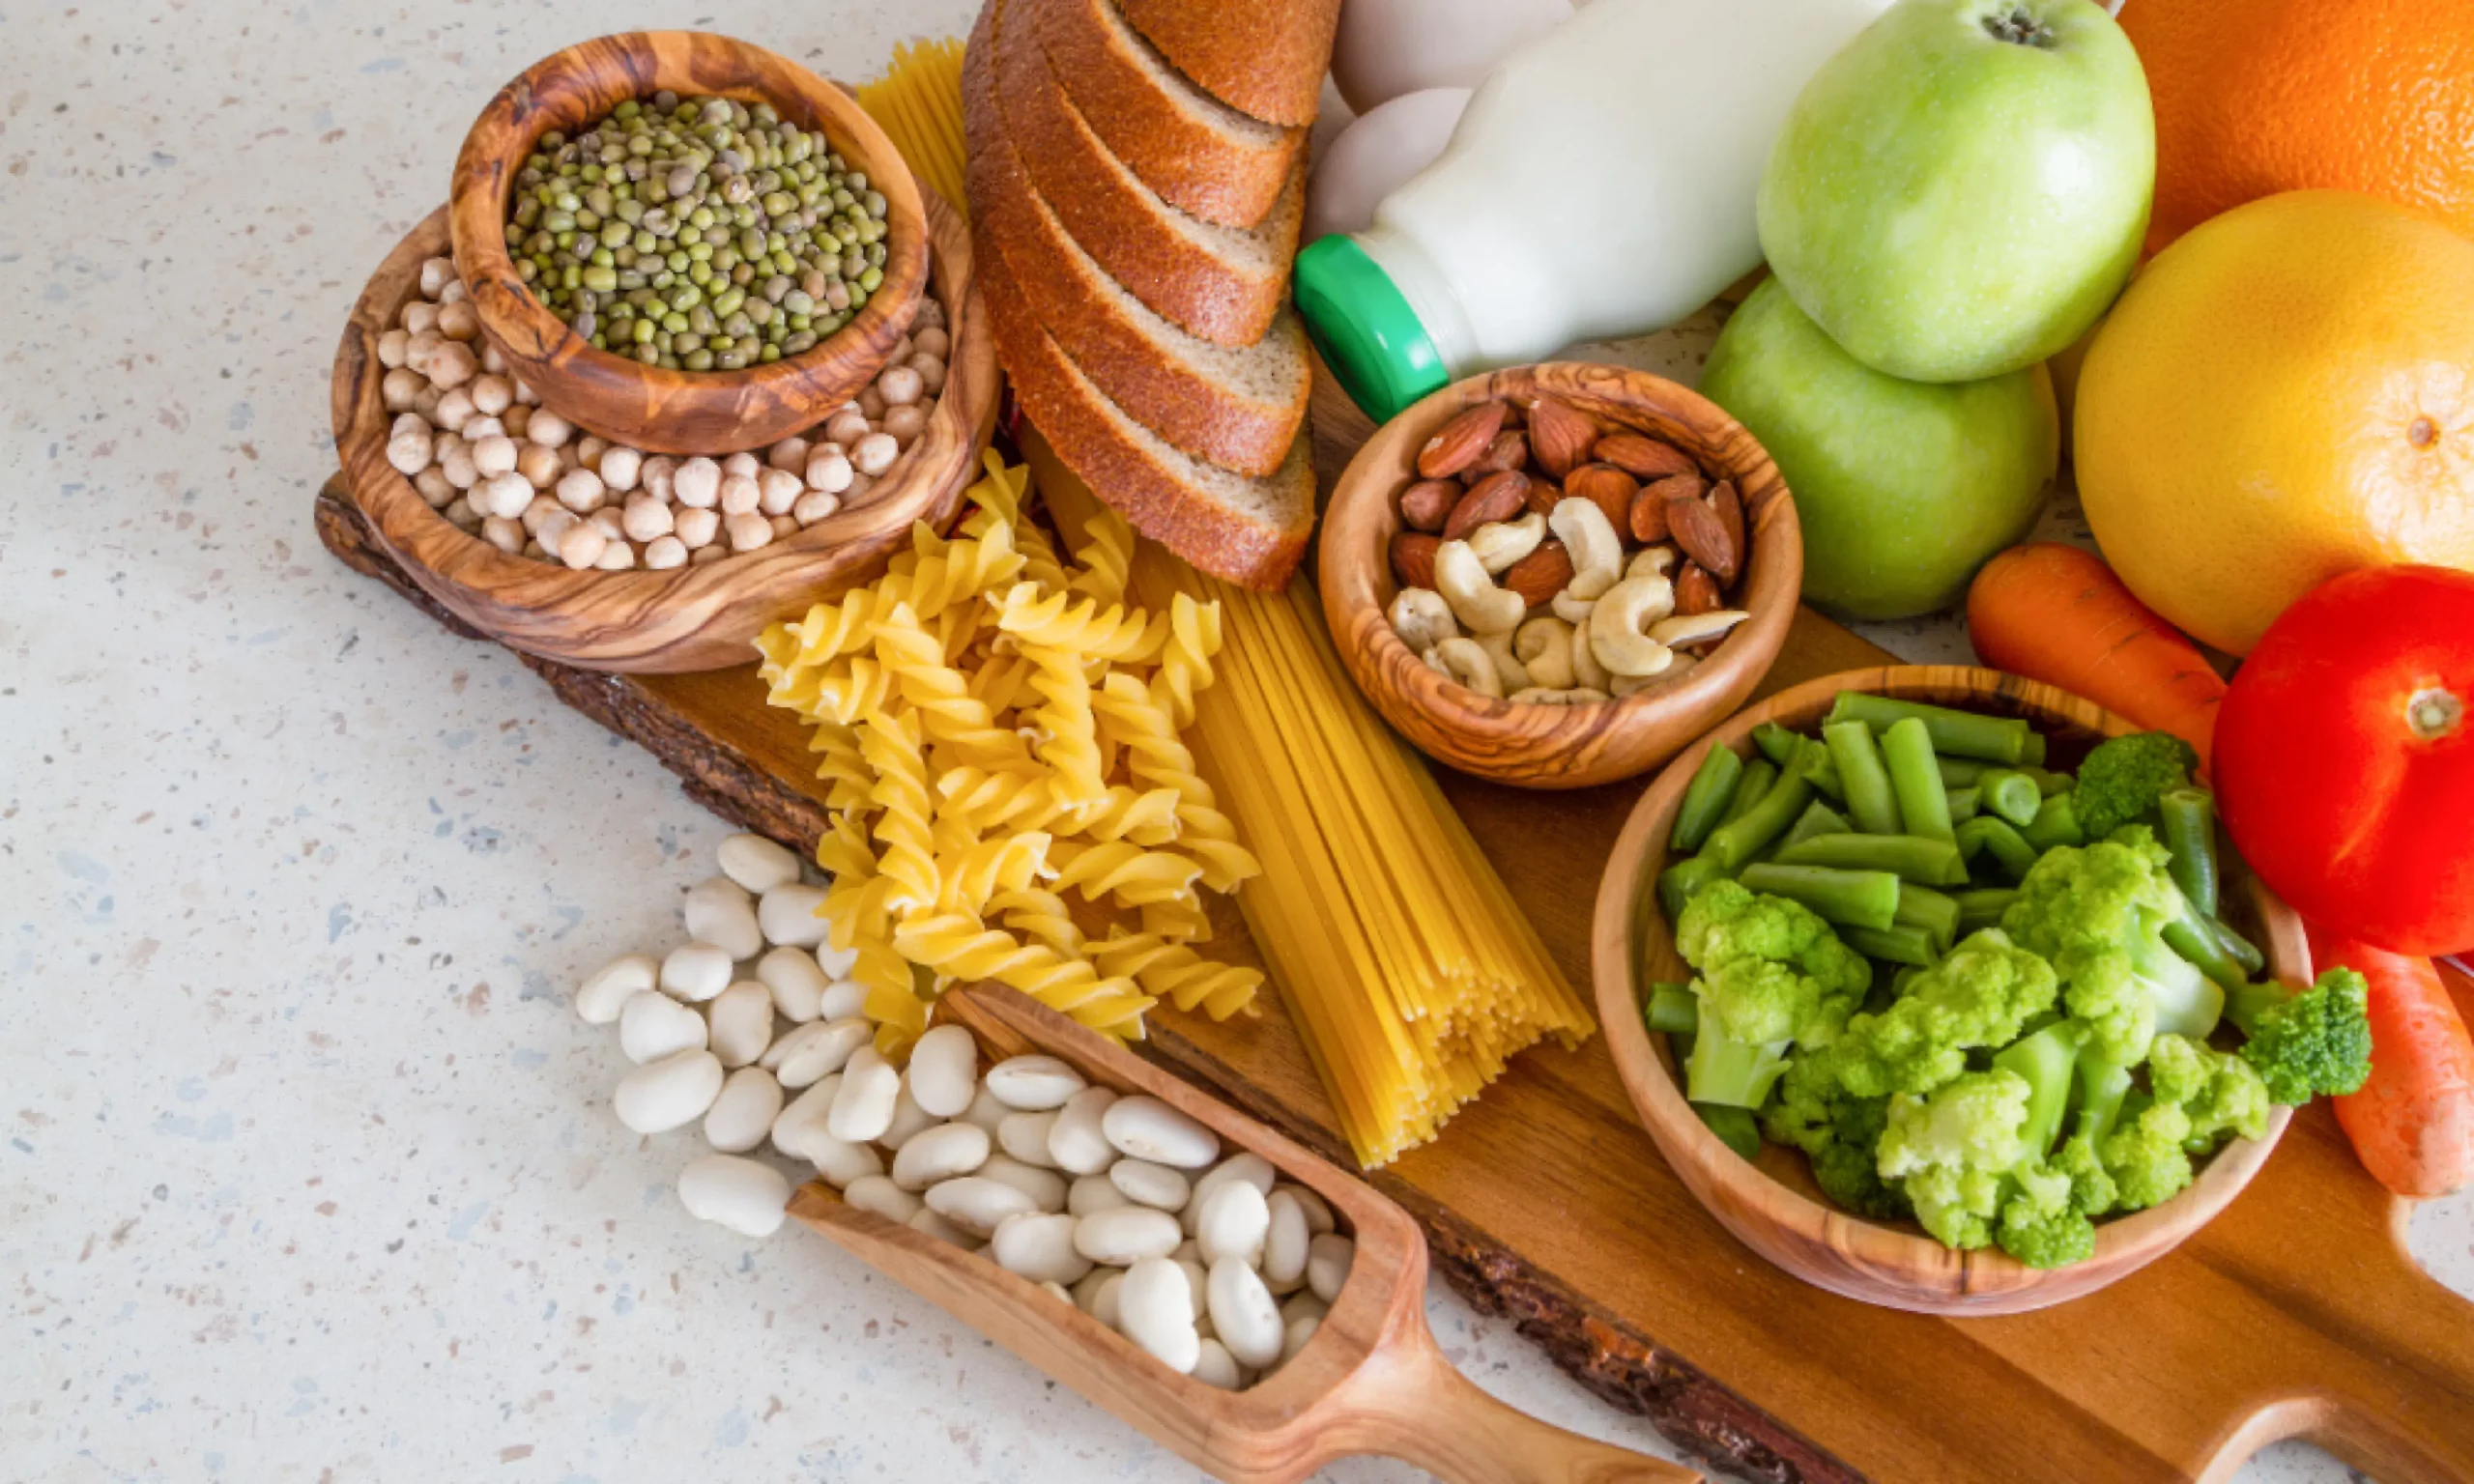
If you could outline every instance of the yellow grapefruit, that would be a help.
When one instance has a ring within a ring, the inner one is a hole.
[[[2474,243],[2416,213],[2349,191],[2293,191],[2240,206],[2187,233],[2147,265],[2102,324],[2079,375],[2073,452],[2086,516],[2107,557],[2141,599],[2197,638],[2229,652],[2245,654],[2286,606],[2326,578],[2366,565],[2417,562],[2474,569]]]

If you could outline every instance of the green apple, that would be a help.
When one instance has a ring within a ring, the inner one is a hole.
[[[1731,318],[1707,363],[1699,389],[1745,426],[1770,453],[1794,498],[1803,534],[1805,600],[1843,615],[1864,619],[1902,618],[1939,611],[1959,600],[1976,570],[1994,554],[2021,539],[2036,520],[2057,471],[2059,451],[2057,414],[2049,373],[2042,364],[1986,380],[1946,385],[1901,381],[1866,367],[1824,334],[1772,277],[1759,286]]]
[[[2152,200],[2155,166],[2154,120],[2144,74],[2131,43],[2104,9],[2088,0],[1901,0],[1826,64],[1800,93],[1769,157],[1758,198],[1759,238],[1771,268],[1805,312],[1861,362],[1891,375],[1930,383],[1979,380],[2040,363],[2077,339],[2115,299],[2139,255]]]

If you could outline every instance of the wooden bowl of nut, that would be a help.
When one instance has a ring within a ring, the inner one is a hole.
[[[1777,654],[1797,608],[1803,559],[1794,501],[1770,458],[1746,430],[1694,391],[1651,374],[1613,366],[1556,361],[1466,379],[1425,398],[1378,430],[1350,462],[1329,503],[1319,549],[1321,596],[1338,647],[1358,683],[1390,723],[1428,756],[1468,773],[1529,788],[1578,788],[1636,775],[1664,761],[1748,696]]]
[[[551,408],[590,433],[653,453],[717,454],[773,442],[819,423],[874,379],[908,328],[929,276],[931,239],[920,189],[890,140],[850,98],[803,67],[762,48],[705,32],[639,32],[606,37],[553,53],[500,90],[473,126],[455,162],[449,197],[454,257],[486,338]]]
[[[727,457],[678,459],[584,434],[545,405],[499,349],[479,340],[448,250],[447,212],[436,213],[401,241],[364,290],[342,337],[331,385],[333,428],[351,491],[379,541],[425,591],[475,629],[517,649],[581,668],[636,672],[711,670],[748,662],[762,628],[877,575],[921,520],[941,528],[959,506],[993,427],[1000,378],[973,280],[967,229],[931,194],[932,285],[901,352],[857,397],[769,445],[753,441]]]
[[[1752,1160],[1731,1149],[1690,1102],[1670,1038],[1650,1028],[1645,1011],[1653,985],[1692,980],[1656,885],[1678,855],[1671,844],[1689,791],[1712,749],[1729,749],[1751,764],[1755,732],[1769,724],[1808,735],[1829,717],[1844,692],[2004,719],[2020,718],[2051,740],[2053,767],[2067,770],[2096,742],[2143,729],[2092,703],[2051,687],[1992,671],[1959,667],[1889,667],[1821,677],[1791,689],[1735,716],[1672,763],[1641,797],[1613,849],[1594,911],[1592,952],[1599,1021],[1630,1099],[1664,1158],[1712,1214],[1755,1252],[1809,1283],[1865,1302],[1923,1313],[1969,1316],[2024,1313],[2095,1292],[2165,1255],[2229,1206],[2264,1165],[2290,1119],[2290,1109],[2274,1107],[2259,1137],[2232,1139],[2204,1161],[2181,1192],[2145,1209],[2096,1220],[2092,1252],[2063,1267],[2032,1268],[1996,1246],[1954,1251],[1911,1223],[1857,1215],[1824,1195],[1802,1153],[1765,1141]],[[2222,848],[2224,919],[2261,950],[2270,976],[2295,985],[2311,982],[2311,954],[2300,920]]]

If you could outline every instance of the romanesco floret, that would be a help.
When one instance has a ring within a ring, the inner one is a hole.
[[[1870,962],[1841,942],[1827,923],[1798,903],[1720,879],[1694,895],[1678,924],[1678,947],[1701,975],[1692,985],[1699,1001],[1699,1025],[1686,1066],[1688,1096],[1693,1101],[1748,1108],[1761,1107],[1786,1065],[1785,1054],[1798,1042],[1816,1048],[1836,1039],[1871,983]]]
[[[1885,1180],[1901,1182],[1921,1224],[1947,1247],[1979,1248],[1992,1242],[2008,1177],[2021,1160],[2029,1086],[2024,1077],[2002,1069],[1961,1074],[1924,1098],[1900,1093],[1889,1099],[1885,1127],[1878,1149],[1878,1174]]]
[[[2322,974],[2313,988],[2291,995],[2281,986],[2270,985],[2236,991],[2231,1014],[2250,1036],[2240,1054],[2262,1077],[2272,1101],[2298,1106],[2316,1096],[2358,1093],[2370,1075],[2373,1045],[2367,1015],[2368,985],[2362,975],[2348,968],[2335,967]]]
[[[2014,1191],[2003,1204],[1997,1240],[2003,1251],[2031,1268],[2054,1269],[2081,1261],[2092,1254],[2096,1233],[2090,1215],[2076,1204],[2077,1184],[2069,1174],[2031,1158],[2013,1171]]]
[[[2195,750],[2184,739],[2167,732],[2150,732],[2110,739],[2091,750],[2076,775],[2073,803],[2078,821],[2089,840],[2100,840],[2124,825],[2138,821],[2155,810],[2160,796],[2169,789],[2186,785],[2199,760]]]
[[[2268,1089],[2258,1070],[2245,1060],[2178,1036],[2159,1034],[2152,1045],[2148,1070],[2153,1097],[2158,1103],[2178,1103],[2190,1124],[2184,1146],[2193,1154],[2209,1153],[2228,1133],[2253,1138],[2264,1135],[2272,1108]]]
[[[1879,1015],[1858,1015],[1850,1021],[1836,1057],[1840,1077],[1856,1096],[1881,1097],[1894,1092],[1926,1093],[1965,1071],[1967,1050],[2002,1045],[2017,1038],[2028,1019],[2054,1008],[2059,986],[2053,967],[1998,928],[1984,928],[1962,941],[1938,963],[1915,974],[1896,1002]]]
[[[2170,855],[2144,827],[2132,827],[2093,845],[2051,849],[2028,871],[2001,926],[2025,948],[2049,959],[2059,977],[2070,1014],[2086,1023],[2099,1052],[2121,1066],[2135,1066],[2146,1057],[2149,1042],[2159,1030],[2203,1039],[2221,1017],[2224,991],[2164,943],[2162,929],[2182,917],[2187,904],[2165,869]]]

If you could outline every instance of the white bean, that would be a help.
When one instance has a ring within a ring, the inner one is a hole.
[[[920,1197],[898,1186],[890,1180],[878,1175],[868,1175],[853,1181],[843,1192],[845,1202],[854,1208],[875,1213],[898,1223],[908,1223],[923,1208]]]
[[[574,1004],[580,1018],[589,1024],[605,1025],[616,1021],[627,1001],[637,993],[654,988],[659,970],[658,962],[646,954],[632,953],[616,957],[587,977],[577,988]]]
[[[916,1136],[937,1126],[939,1121],[919,1107],[906,1085],[903,1086],[897,1094],[894,1115],[885,1131],[876,1140],[886,1149],[897,1153]]]
[[[1261,1270],[1265,1284],[1276,1294],[1290,1294],[1304,1283],[1311,1234],[1303,1206],[1297,1199],[1295,1187],[1284,1186],[1276,1188],[1267,1201],[1268,1223],[1262,1251]]]
[[[1170,1259],[1187,1279],[1193,1311],[1207,1324],[1207,1273],[1201,1263],[1182,1249]]]
[[[987,1238],[1010,1215],[1037,1213],[1034,1199],[1013,1185],[992,1178],[973,1175],[946,1181],[928,1188],[925,1197],[927,1205],[952,1223],[976,1237]]]
[[[763,892],[758,904],[758,917],[763,937],[774,944],[813,948],[824,941],[827,926],[817,914],[824,899],[824,889],[791,882]]]
[[[968,1234],[923,1206],[906,1224],[912,1229],[956,1246],[968,1247],[974,1245],[974,1241]]]
[[[1329,1206],[1319,1194],[1309,1188],[1296,1184],[1283,1183],[1276,1188],[1289,1192],[1305,1214],[1310,1235],[1320,1235],[1337,1230],[1336,1219]]]
[[[820,942],[813,947],[820,967],[828,978],[838,982],[849,980],[857,956],[856,948],[837,949],[828,942]]]
[[[1207,1265],[1234,1257],[1250,1263],[1258,1262],[1268,1228],[1269,1216],[1265,1196],[1249,1182],[1231,1181],[1217,1187],[1203,1204],[1198,1214],[1195,1241]]]
[[[823,946],[817,950],[820,963],[831,982],[819,1003],[819,1017],[829,1020],[864,1015],[867,994],[866,986],[858,982],[838,977]]]
[[[1278,1361],[1283,1339],[1284,1325],[1277,1301],[1252,1268],[1240,1257],[1224,1257],[1210,1265],[1207,1281],[1207,1303],[1215,1333],[1240,1363],[1258,1369]]]
[[[1130,1205],[1095,1213],[1078,1219],[1075,1231],[1075,1249],[1095,1262],[1122,1268],[1148,1258],[1168,1258],[1178,1245],[1181,1234],[1171,1214],[1146,1207]]]
[[[1116,1269],[1093,1268],[1083,1278],[1073,1286],[1073,1297],[1077,1306],[1108,1327],[1114,1329],[1117,1316],[1115,1305],[1116,1290],[1122,1284],[1123,1272]]]
[[[846,1188],[856,1180],[884,1173],[884,1162],[874,1147],[834,1139],[825,1127],[831,1099],[839,1085],[839,1078],[827,1080],[793,1101],[775,1121],[771,1137],[776,1150],[809,1162],[836,1189]]]
[[[1052,1213],[1067,1210],[1068,1192],[1064,1179],[1053,1172],[1023,1163],[1001,1153],[991,1154],[975,1174],[1012,1185],[1030,1197],[1041,1212]]]
[[[1286,1326],[1279,1360],[1283,1365],[1295,1358],[1310,1340],[1319,1327],[1320,1317],[1306,1317],[1295,1321]]]
[[[1243,1373],[1229,1350],[1218,1338],[1206,1337],[1199,1340],[1198,1358],[1192,1374],[1195,1380],[1221,1389],[1234,1391],[1243,1386]]]
[[[848,1142],[867,1142],[878,1138],[891,1126],[901,1089],[899,1072],[872,1043],[859,1046],[843,1068],[843,1081],[828,1117],[828,1132]]]
[[[1012,1116],[1011,1112],[984,1084],[978,1087],[971,1103],[963,1116],[965,1121],[973,1123],[987,1130],[1002,1144],[1002,1126],[1005,1119]],[[1041,1162],[1045,1162],[1046,1156],[1043,1148]]]
[[[967,1123],[948,1123],[923,1130],[906,1142],[897,1153],[892,1163],[891,1178],[903,1188],[918,1192],[936,1183],[976,1172],[989,1156],[991,1141],[985,1131]]]
[[[1105,1114],[1119,1099],[1113,1090],[1096,1086],[1075,1093],[1063,1105],[1050,1133],[1050,1151],[1055,1165],[1076,1175],[1103,1174],[1118,1156],[1104,1133]],[[992,1082],[1001,1066],[990,1073]]]
[[[1076,1220],[1064,1214],[1026,1213],[1010,1216],[998,1224],[992,1235],[991,1257],[1007,1270],[1036,1282],[1069,1284],[1080,1280],[1091,1271],[1094,1264],[1078,1253],[1075,1246]]]
[[[687,891],[683,902],[683,922],[690,938],[724,949],[734,961],[754,958],[763,950],[764,941],[748,895],[727,876],[715,876],[701,882]]]
[[[749,893],[758,894],[800,880],[800,859],[789,849],[764,837],[750,833],[739,833],[727,837],[717,848],[717,862],[724,874]]]
[[[771,992],[763,984],[752,980],[735,983],[713,1000],[707,1010],[711,1048],[726,1068],[740,1068],[759,1061],[772,1042],[773,1005]]]
[[[620,1048],[629,1061],[639,1065],[658,1061],[684,1051],[705,1050],[709,1045],[706,1020],[695,1010],[655,991],[644,991],[629,1000],[618,1017]]]
[[[672,951],[664,957],[659,974],[659,987],[676,997],[695,1004],[709,1000],[722,992],[731,982],[733,962],[728,952],[709,943],[692,942]]]
[[[1323,1234],[1311,1239],[1307,1270],[1309,1285],[1314,1296],[1328,1304],[1337,1300],[1353,1264],[1354,1244],[1348,1238],[1333,1234]]]
[[[801,1025],[778,1040],[761,1060],[768,1063],[786,1088],[803,1088],[845,1070],[859,1049],[872,1043],[875,1028],[862,1017],[853,1017]]]
[[[677,1194],[688,1213],[755,1239],[769,1236],[783,1224],[791,1187],[785,1177],[771,1166],[734,1155],[721,1154],[702,1156],[687,1163],[678,1176]]]
[[[944,1024],[928,1030],[914,1045],[906,1073],[909,1089],[921,1108],[939,1118],[957,1118],[968,1109],[976,1091],[976,1042],[967,1027]]]
[[[1220,1185],[1231,1180],[1244,1180],[1268,1196],[1275,1184],[1278,1173],[1266,1158],[1250,1151],[1241,1151],[1219,1163],[1194,1180],[1194,1197],[1199,1203]]]
[[[1183,1169],[1200,1169],[1210,1165],[1219,1155],[1219,1140],[1207,1127],[1159,1099],[1138,1095],[1115,1100],[1103,1116],[1103,1131],[1108,1143],[1126,1155]]]
[[[1069,1188],[1066,1209],[1078,1217],[1099,1212],[1122,1208],[1133,1204],[1107,1175],[1086,1175],[1076,1178]]]
[[[1127,1158],[1118,1160],[1109,1168],[1107,1178],[1134,1203],[1174,1213],[1182,1211],[1192,1196],[1189,1182],[1180,1172],[1146,1160]]]
[[[783,1090],[769,1072],[756,1067],[743,1067],[730,1074],[704,1121],[703,1131],[713,1148],[727,1154],[743,1154],[762,1145],[783,1105]]]
[[[634,1069],[618,1084],[614,1100],[618,1120],[633,1131],[647,1134],[666,1132],[698,1119],[711,1106],[723,1083],[722,1064],[706,1050],[688,1050]]]
[[[1280,1304],[1283,1324],[1292,1324],[1303,1318],[1320,1319],[1329,1312],[1329,1303],[1310,1292],[1301,1292],[1286,1298]]]
[[[1193,1372],[1199,1359],[1199,1336],[1194,1324],[1195,1313],[1191,1286],[1176,1265],[1161,1257],[1138,1262],[1130,1269],[1118,1293],[1119,1327],[1129,1339],[1180,1374]]]
[[[1008,1155],[1028,1164],[1053,1169],[1057,1163],[1050,1151],[1050,1132],[1059,1115],[1051,1112],[1008,1113],[1003,1116],[996,1130],[998,1143]]]
[[[756,977],[770,989],[776,1009],[783,1018],[797,1025],[817,1021],[820,1013],[820,1001],[829,983],[809,954],[794,948],[775,948],[767,951],[756,965]]]
[[[1087,1084],[1078,1071],[1057,1058],[1040,1055],[1012,1057],[990,1068],[985,1080],[992,1093],[1008,1107],[1020,1111],[1043,1111],[1060,1108]]]

